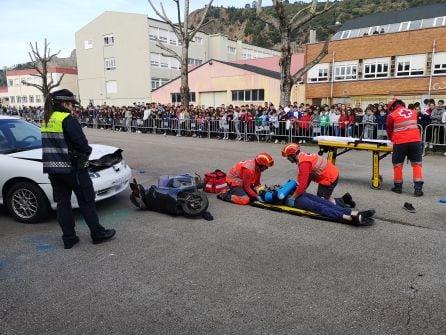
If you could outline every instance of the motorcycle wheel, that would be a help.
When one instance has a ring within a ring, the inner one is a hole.
[[[208,209],[209,203],[207,196],[201,192],[189,192],[183,194],[182,199],[181,206],[183,211],[188,215],[194,216],[202,213]]]

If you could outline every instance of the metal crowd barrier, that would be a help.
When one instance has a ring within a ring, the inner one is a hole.
[[[117,119],[105,116],[80,116],[79,121],[83,127],[121,131],[186,136],[227,139],[246,141],[258,141],[282,143],[310,141],[313,137],[321,135],[339,136],[369,139],[387,139],[385,125],[376,123],[363,123],[346,125],[340,122],[327,125],[314,124],[310,121],[306,122],[296,120],[259,122],[254,120],[247,121],[239,120],[228,121],[219,119],[213,120],[180,119],[172,118],[149,118],[145,120],[136,117]],[[424,144],[424,148],[446,150],[446,124],[431,124],[424,128],[418,124]],[[35,113],[22,113],[21,118],[37,124],[41,124],[43,116]]]

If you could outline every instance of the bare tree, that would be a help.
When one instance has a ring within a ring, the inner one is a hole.
[[[30,41],[31,52],[28,53],[34,68],[37,72],[37,74],[31,74],[31,76],[37,77],[41,79],[41,84],[31,83],[22,80],[22,84],[35,87],[41,91],[45,102],[47,97],[51,90],[59,86],[64,76],[63,73],[56,83],[53,80],[52,76],[48,77],[48,67],[53,58],[59,54],[60,50],[56,54],[51,54],[50,48],[46,38],[45,37],[44,43],[44,47],[43,54],[41,54],[38,47],[37,42],[35,42],[35,47]]]
[[[193,29],[189,26],[189,0],[184,0],[183,17],[183,21],[181,21],[180,11],[181,12],[179,0],[172,0],[176,3],[178,24],[174,24],[167,16],[162,3],[160,2],[161,12],[152,4],[152,0],[148,0],[150,5],[157,15],[159,17],[170,26],[177,38],[181,46],[181,54],[167,46],[156,37],[157,46],[166,53],[160,53],[165,57],[171,57],[177,59],[181,66],[181,87],[180,85],[181,102],[184,107],[188,109],[189,107],[189,95],[188,72],[188,63],[189,45],[200,28],[212,21],[204,22],[208,11],[212,4],[213,0],[210,0],[203,13],[200,21],[197,26]]]
[[[281,56],[279,62],[281,70],[281,81],[280,104],[285,106],[290,100],[291,90],[296,80],[300,80],[301,76],[322,59],[328,52],[328,47],[329,37],[319,55],[296,74],[292,77],[291,70],[291,60],[292,56],[291,39],[291,35],[293,31],[300,29],[307,23],[316,17],[328,11],[336,5],[336,1],[330,4],[328,0],[322,10],[317,11],[317,0],[312,0],[311,4],[301,9],[291,17],[288,16],[285,10],[284,2],[281,0],[273,0],[273,6],[277,17],[266,14],[262,9],[262,1],[260,0],[257,3],[257,16],[263,21],[279,31],[281,38]]]

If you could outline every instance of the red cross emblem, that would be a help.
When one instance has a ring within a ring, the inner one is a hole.
[[[409,109],[404,109],[400,110],[398,114],[401,116],[403,116],[405,118],[410,118],[412,116],[413,112]]]

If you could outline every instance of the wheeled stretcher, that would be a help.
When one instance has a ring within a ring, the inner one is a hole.
[[[316,144],[318,144],[320,149],[319,154],[322,155],[328,153],[327,159],[334,164],[335,164],[337,157],[351,150],[363,150],[372,152],[372,178],[371,189],[381,189],[382,179],[379,170],[380,166],[379,162],[393,151],[392,141],[384,140],[361,139],[348,137],[326,136],[318,136],[313,139]],[[342,151],[338,152],[338,149],[343,149]]]

